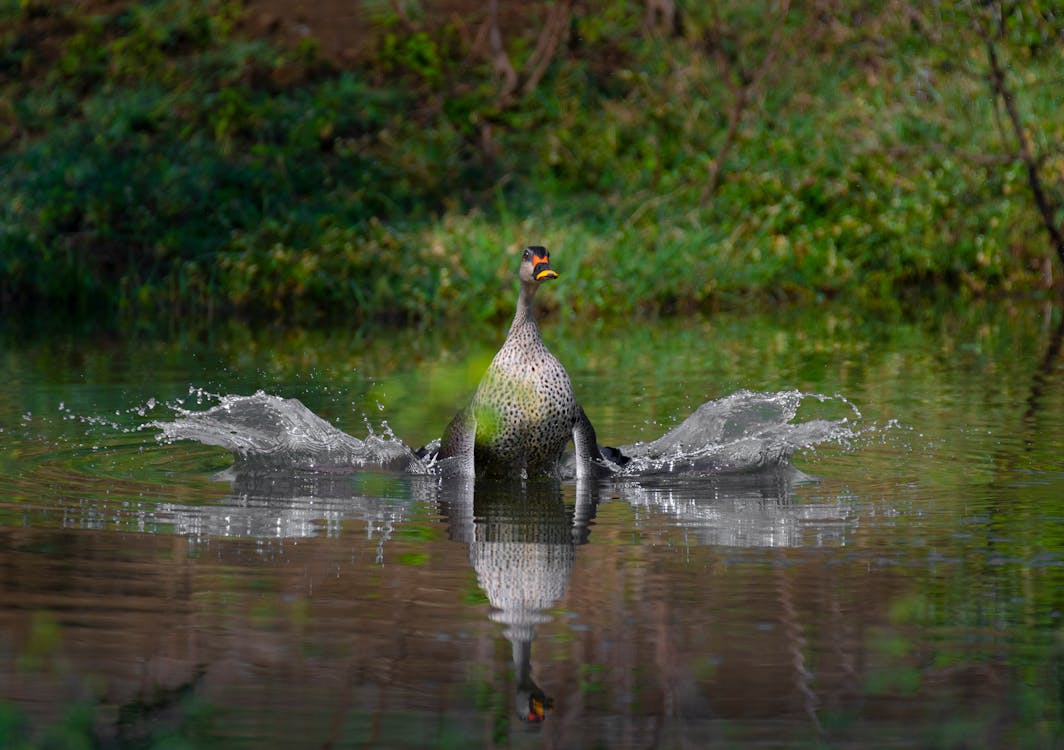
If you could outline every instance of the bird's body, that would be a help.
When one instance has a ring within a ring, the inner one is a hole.
[[[516,317],[505,342],[496,355],[480,383],[472,402],[472,411],[477,423],[475,455],[477,466],[494,465],[524,470],[530,474],[550,471],[571,439],[577,406],[571,382],[565,369],[542,342],[536,323],[530,313]]]
[[[594,430],[577,401],[567,372],[542,341],[533,312],[533,296],[541,281],[557,277],[545,248],[533,246],[525,249],[520,270],[521,286],[516,313],[505,342],[495,356],[479,385],[470,407],[457,415],[447,428],[439,452],[439,458],[457,458],[462,464],[460,473],[520,475],[554,474],[568,442],[573,439],[576,450],[578,475],[585,475],[592,465],[607,466],[597,446]]]

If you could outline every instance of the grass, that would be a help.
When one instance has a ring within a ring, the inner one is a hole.
[[[372,43],[358,61],[337,65],[309,37],[290,47],[250,34],[238,1],[52,4],[25,0],[0,7],[0,304],[7,313],[169,317],[222,312],[275,321],[497,319],[511,311],[513,251],[528,243],[547,244],[562,272],[579,280],[578,314],[667,313],[760,301],[842,295],[877,304],[931,284],[968,296],[1044,289],[1054,274],[1046,241],[1008,131],[999,127],[972,21],[981,10],[957,8],[933,17],[916,4],[868,3],[841,6],[829,17],[798,6],[787,17],[773,63],[749,98],[714,192],[707,192],[707,177],[721,150],[735,93],[727,71],[755,68],[771,43],[771,3],[752,16],[745,3],[724,4],[718,18],[685,6],[682,33],[646,28],[640,4],[619,2],[571,16],[568,40],[535,88],[503,101],[490,62],[463,39],[459,20],[401,19],[378,8]],[[1022,2],[1013,5],[1006,36],[999,40],[1057,217],[1064,222],[1064,104],[1055,92],[1064,63],[1061,22]],[[507,47],[516,67],[532,53],[538,28],[508,32]]]

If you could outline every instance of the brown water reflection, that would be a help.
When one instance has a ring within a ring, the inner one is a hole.
[[[623,488],[607,486],[439,488],[414,482],[402,521],[384,522],[390,500],[354,497],[377,518],[333,520],[316,535],[259,539],[47,529],[4,529],[2,616],[4,698],[16,698],[35,722],[59,723],[62,711],[79,702],[92,703],[98,736],[132,747],[164,719],[223,746],[268,743],[277,747],[505,745],[521,741],[530,704],[547,708],[541,739],[549,746],[678,746],[727,739],[847,740],[847,726],[858,721],[857,739],[874,727],[883,737],[932,736],[944,710],[957,703],[980,708],[978,736],[991,737],[1019,675],[1010,665],[1008,631],[937,632],[955,658],[939,668],[912,636],[910,615],[928,605],[874,523],[855,526],[839,537],[835,519],[808,519],[801,544],[702,545],[683,527],[638,522]],[[713,507],[742,507],[731,518],[789,519],[796,500],[773,485],[713,488]],[[284,510],[284,500],[260,494],[260,507]],[[212,707],[209,721],[198,717],[196,703]],[[247,502],[246,494],[230,497],[231,508]]]
[[[806,332],[792,322],[714,322],[715,351],[698,360],[693,342],[707,339],[704,329],[663,330],[601,350],[573,368],[606,434],[623,442],[660,429],[661,414],[681,415],[706,392],[666,394],[678,381],[706,378],[772,389],[793,386],[848,396],[877,425],[858,446],[822,446],[797,458],[817,483],[790,474],[738,480],[657,477],[589,484],[442,486],[432,479],[381,474],[259,474],[211,483],[226,457],[197,445],[155,445],[145,432],[122,433],[127,406],[186,391],[192,366],[174,355],[172,380],[140,382],[156,350],[126,352],[135,377],[99,385],[48,381],[49,355],[5,353],[0,418],[0,745],[18,735],[31,747],[331,747],[1052,747],[1061,744],[1064,586],[1064,362],[1046,355],[1058,325],[988,313],[972,321],[888,329]],[[405,370],[359,391],[370,402],[394,392],[387,413],[414,400]],[[69,413],[103,415],[116,424],[84,423],[66,418]],[[541,690],[545,721],[528,721]],[[269,389],[308,398],[290,382]]]

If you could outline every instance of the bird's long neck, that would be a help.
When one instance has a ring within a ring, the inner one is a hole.
[[[522,282],[514,318],[510,330],[510,337],[527,327],[538,332],[534,316],[533,299],[537,286],[534,284]]]

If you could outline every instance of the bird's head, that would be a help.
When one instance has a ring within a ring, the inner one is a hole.
[[[524,249],[520,271],[521,281],[527,283],[537,283],[558,277],[558,273],[550,266],[549,253],[545,247],[539,246],[529,246]]]

